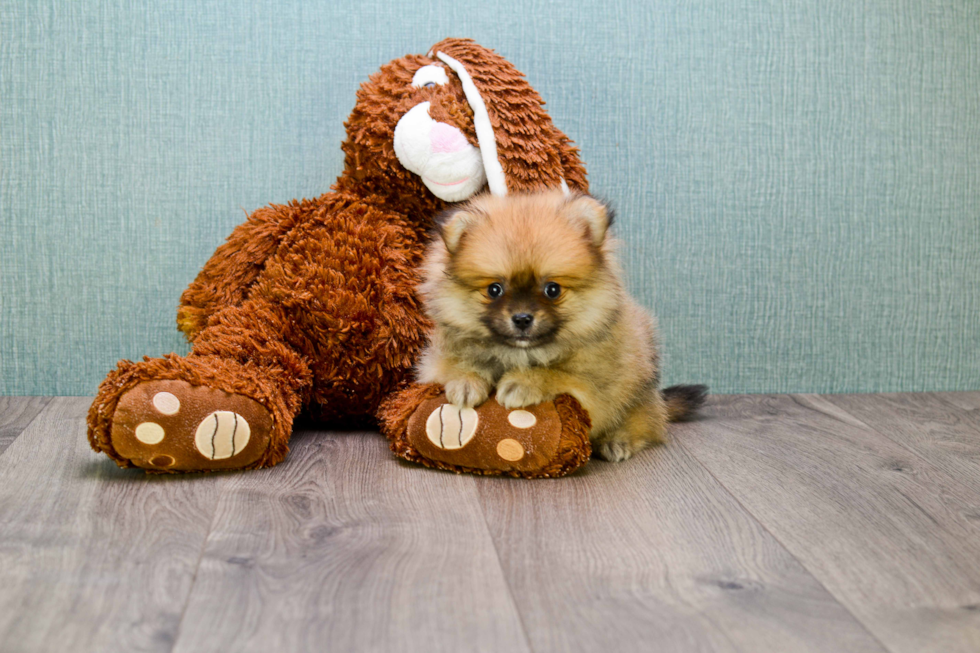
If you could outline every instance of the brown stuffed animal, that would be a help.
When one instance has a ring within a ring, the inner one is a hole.
[[[497,194],[563,187],[587,193],[586,173],[570,140],[554,127],[539,96],[507,60],[469,40],[449,39],[436,44],[427,56],[409,55],[386,64],[361,87],[347,127],[345,170],[330,192],[317,198],[259,209],[220,246],[182,297],[177,322],[193,346],[190,355],[120,362],[102,383],[88,416],[90,445],[122,465],[166,472],[253,468],[275,465],[285,457],[294,419],[304,407],[315,417],[333,421],[374,416],[382,400],[406,384],[428,326],[415,296],[416,273],[435,213],[486,189]],[[589,429],[580,408],[561,425],[570,433]]]

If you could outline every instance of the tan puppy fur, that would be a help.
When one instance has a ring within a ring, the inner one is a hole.
[[[449,402],[465,408],[480,405],[495,389],[497,401],[509,410],[536,404],[566,393],[576,397],[592,418],[591,438],[597,454],[610,461],[623,461],[648,444],[662,441],[669,416],[667,404],[658,388],[657,356],[654,344],[654,320],[626,292],[612,242],[607,233],[611,217],[605,205],[586,195],[566,196],[558,191],[501,198],[485,195],[447,214],[440,223],[441,239],[434,239],[428,251],[421,290],[428,315],[437,326],[416,370],[419,382],[444,384]]]

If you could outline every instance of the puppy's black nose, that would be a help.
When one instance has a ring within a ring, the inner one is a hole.
[[[532,324],[534,319],[532,315],[527,313],[520,313],[512,316],[512,321],[517,328],[521,330],[527,330]]]

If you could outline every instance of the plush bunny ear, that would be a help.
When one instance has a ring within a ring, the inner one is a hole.
[[[555,127],[543,106],[543,100],[515,67],[502,57],[468,39],[446,39],[433,46],[429,57],[441,60],[454,70],[466,89],[468,82],[479,97],[473,100],[467,91],[467,98],[474,112],[474,120],[491,190],[495,195],[568,187],[571,191],[588,192],[585,172],[576,149],[565,135]],[[504,192],[500,192],[501,183],[493,183],[491,171],[498,167],[503,175]],[[481,103],[485,109],[489,126],[480,133]]]
[[[568,200],[563,208],[563,213],[571,219],[585,224],[595,246],[601,246],[605,239],[607,232],[613,221],[615,215],[609,207],[593,197],[586,195],[572,195]]]
[[[484,214],[470,205],[457,208],[449,209],[436,219],[436,224],[440,235],[446,247],[450,254],[455,253],[465,232],[484,218]]]

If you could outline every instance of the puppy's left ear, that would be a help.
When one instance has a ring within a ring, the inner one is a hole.
[[[584,222],[594,245],[598,247],[604,242],[608,229],[613,222],[614,214],[608,206],[591,196],[587,195],[578,195],[570,198],[566,204],[564,211],[572,220]]]
[[[450,254],[455,254],[466,230],[482,219],[482,214],[471,207],[465,206],[448,210],[436,219],[436,226],[445,245]]]

